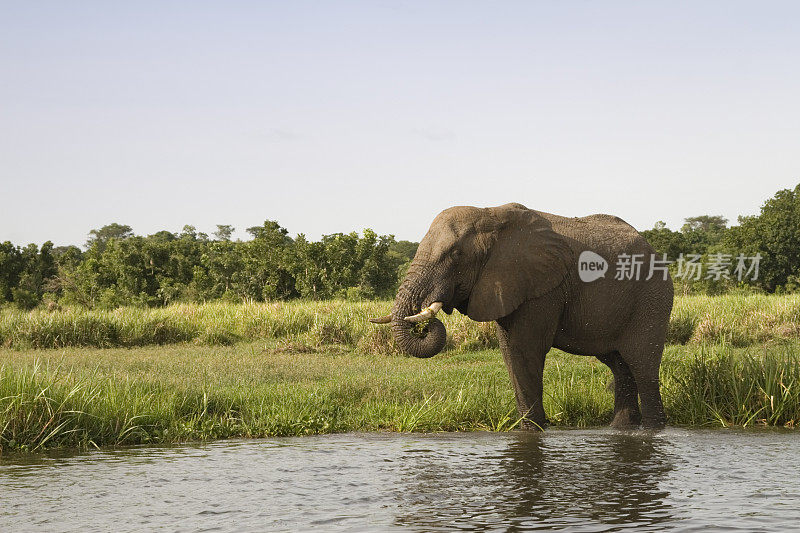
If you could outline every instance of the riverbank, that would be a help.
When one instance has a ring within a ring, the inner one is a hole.
[[[186,344],[125,349],[72,348],[59,350],[0,350],[0,449],[38,450],[49,447],[85,447],[177,442],[223,438],[298,435],[353,431],[503,431],[515,428],[518,422],[509,380],[498,350],[452,350],[427,360],[364,353],[339,345],[314,346],[297,339],[281,338],[222,347]],[[800,343],[773,343],[743,348],[721,345],[668,346],[662,367],[662,391],[670,424],[707,427],[768,425],[793,427],[800,422]],[[553,426],[585,427],[609,423],[614,400],[608,389],[611,372],[595,359],[569,355],[554,350],[548,357],[545,373],[545,408]]]

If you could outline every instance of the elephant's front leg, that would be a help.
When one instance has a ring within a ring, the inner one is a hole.
[[[497,321],[498,336],[503,357],[514,389],[518,413],[522,420],[521,426],[526,429],[543,429],[548,424],[543,406],[543,369],[546,355],[552,345],[557,325],[557,314],[542,313],[540,308],[534,313],[532,306],[523,306],[514,313]]]

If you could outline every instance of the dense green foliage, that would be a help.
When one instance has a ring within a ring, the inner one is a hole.
[[[43,244],[40,250],[36,244],[31,244],[24,248],[19,248],[7,241],[0,244],[0,303],[14,301],[21,309],[29,309],[35,307],[41,300],[48,282],[52,281],[57,274],[57,269],[53,253],[53,244],[49,241]]]
[[[703,216],[688,218],[680,231],[672,231],[662,223],[657,223],[653,229],[641,232],[659,254],[666,254],[671,261],[694,254],[702,255],[700,262],[707,264],[718,254],[727,254],[731,273],[729,278],[715,279],[705,273],[697,280],[678,275],[676,262],[670,267],[679,293],[700,292],[715,294],[737,288],[770,292],[797,291],[800,287],[800,184],[793,190],[787,189],[779,191],[763,205],[759,215],[739,218],[739,226],[727,227],[727,220],[720,216]],[[740,254],[749,257],[760,256],[758,278],[739,281],[733,273],[737,265],[737,258]]]
[[[51,242],[18,247],[7,241],[0,244],[0,304],[13,302],[19,308],[30,309],[44,302],[47,306],[70,305],[107,309],[123,306],[161,306],[176,302],[200,302],[219,299],[230,301],[267,301],[300,298],[319,300],[332,298],[371,299],[391,296],[416,251],[417,243],[396,240],[391,236],[379,236],[367,228],[361,236],[356,233],[326,235],[314,243],[301,234],[293,239],[276,221],[265,221],[262,225],[246,229],[253,239],[232,242],[233,227],[219,224],[212,238],[188,225],[178,234],[163,230],[149,236],[136,236],[130,226],[115,223],[90,231],[85,252],[75,246],[54,248]],[[728,227],[724,217],[707,215],[688,218],[679,232],[668,229],[663,222],[642,233],[660,254],[667,254],[678,293],[722,293],[732,289],[781,292],[800,290],[800,184],[793,190],[782,190],[764,204],[758,216],[740,217],[738,226]],[[697,254],[705,265],[717,254],[728,254],[730,274],[717,278],[704,274],[697,279],[680,275],[677,259]],[[737,255],[760,256],[758,278],[738,280],[734,273]]]
[[[760,216],[739,217],[739,225],[728,230],[724,237],[724,244],[731,248],[743,250],[753,255],[758,252],[762,257],[762,274],[760,285],[767,291],[782,290],[796,290],[800,288],[800,217],[800,184],[793,190],[781,190],[762,207]]]
[[[220,299],[231,301],[262,301],[292,299],[367,298],[387,297],[393,294],[404,266],[413,256],[416,243],[395,242],[392,236],[379,236],[367,228],[361,236],[355,233],[326,235],[316,242],[309,241],[302,234],[293,240],[277,222],[267,220],[263,225],[249,228],[252,240],[231,242],[232,226],[220,225],[213,239],[187,225],[179,235],[163,230],[147,237],[135,236],[130,227],[114,223],[91,232],[85,253],[73,246],[54,249],[49,241],[40,249],[34,244],[22,249],[7,242],[0,244],[0,302],[14,302],[19,308],[30,309],[44,301],[50,306],[69,305],[108,309],[124,306],[161,306],[176,302],[198,302]]]

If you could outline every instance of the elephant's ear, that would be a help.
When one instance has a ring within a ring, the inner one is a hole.
[[[573,262],[571,250],[565,237],[553,231],[551,223],[532,210],[515,210],[511,213],[506,212],[496,240],[490,249],[488,258],[470,295],[467,313],[475,321],[491,321],[508,315],[525,301],[543,295],[561,284]]]

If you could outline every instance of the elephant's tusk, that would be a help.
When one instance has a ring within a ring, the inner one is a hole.
[[[392,319],[392,315],[390,314],[385,316],[376,318],[369,318],[369,321],[376,324],[385,324],[390,323]]]
[[[438,311],[442,309],[443,303],[441,302],[434,302],[425,309],[418,314],[406,317],[403,319],[409,322],[416,323],[424,321],[435,316]]]

